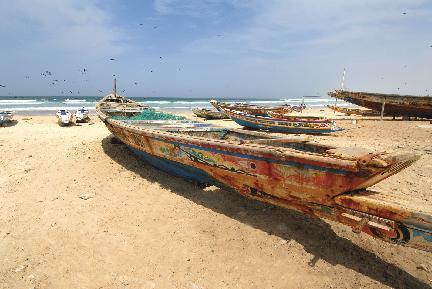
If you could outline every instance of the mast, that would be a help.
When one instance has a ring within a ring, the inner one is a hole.
[[[345,81],[346,69],[344,68],[342,76],[341,89],[343,92],[345,89]],[[337,96],[335,99],[335,105],[334,105],[336,108],[337,104]],[[335,109],[334,112],[335,113],[336,113]]]
[[[118,97],[117,96],[116,91],[116,78],[114,78],[114,88],[113,92],[114,94],[114,98]]]

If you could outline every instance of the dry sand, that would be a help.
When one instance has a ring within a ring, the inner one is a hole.
[[[291,211],[264,204],[215,188],[203,188],[155,169],[137,159],[122,144],[116,144],[103,124],[94,117],[95,124],[66,127],[58,127],[53,116],[33,116],[29,120],[18,116],[18,124],[0,129],[0,288],[187,288],[192,289],[227,288],[429,288],[432,283],[432,254],[379,241],[363,234],[358,235],[342,225],[308,217]],[[377,185],[374,189],[405,194],[415,194],[428,203],[432,202],[432,125],[424,121],[363,121],[353,124],[349,121],[339,121],[342,126],[350,129],[331,136],[310,137],[327,143],[354,145],[387,151],[400,150],[413,151],[422,155],[421,160],[409,168]],[[218,121],[217,123],[234,126],[230,121]]]

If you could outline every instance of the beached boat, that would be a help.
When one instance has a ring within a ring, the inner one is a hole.
[[[118,116],[127,117],[131,117],[139,114],[143,111],[149,108],[149,106],[141,104],[131,100],[125,98],[120,95],[114,94],[110,94],[104,98],[106,100],[100,104],[100,110],[108,114]]]
[[[219,102],[215,100],[211,100],[210,102],[217,110],[221,112],[225,112],[225,109],[240,111],[249,114],[254,115],[267,116],[269,112],[288,113],[293,111],[292,107],[289,105],[278,106],[268,107],[261,106],[244,103],[231,103]]]
[[[425,118],[432,119],[432,97],[426,96],[416,96],[392,94],[386,94],[362,92],[356,92],[340,90],[336,90],[328,93],[330,96],[361,106],[380,112],[382,111],[384,115],[393,116],[401,116]]]
[[[72,122],[72,117],[73,117],[71,112],[66,109],[61,109],[56,112],[56,114],[57,120],[60,125],[70,125]]]
[[[228,109],[224,109],[224,112],[235,122],[240,125],[250,129],[271,131],[271,132],[294,133],[316,134],[331,133],[341,129],[336,126],[335,120],[325,118],[309,116],[290,116],[274,112],[268,112],[268,116],[263,116],[253,115],[238,111]]]
[[[379,116],[380,114],[380,112],[369,109],[350,108],[338,106],[336,105],[327,105],[327,107],[336,112],[342,113],[348,115],[348,116],[352,115],[367,116]]]
[[[210,120],[213,119],[229,119],[229,117],[224,113],[219,111],[215,111],[210,109],[202,108],[194,108],[192,110],[195,115],[202,118]]]
[[[75,116],[77,122],[86,122],[90,120],[89,114],[89,110],[84,107],[82,107],[76,111]]]
[[[432,251],[432,206],[415,195],[402,196],[396,192],[385,194],[367,190],[371,186],[404,169],[417,160],[418,156],[411,154],[397,154],[373,153],[356,149],[339,148],[287,138],[276,137],[266,133],[211,127],[183,127],[181,123],[176,127],[164,127],[166,121],[147,121],[121,119],[109,113],[108,107],[113,103],[109,95],[96,104],[96,112],[107,128],[133,152],[147,162],[160,169],[184,178],[206,184],[212,184],[225,188],[232,189],[248,197],[301,212],[310,215],[335,221],[352,227],[355,232],[364,232],[376,238],[425,250]],[[136,106],[132,101],[123,99],[122,103]]]
[[[5,111],[0,111],[0,125],[2,125],[4,124],[12,121],[14,113],[12,112],[14,111],[7,110],[3,110]]]

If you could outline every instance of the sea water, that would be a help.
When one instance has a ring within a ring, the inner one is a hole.
[[[260,99],[248,98],[192,98],[176,97],[172,98],[164,97],[129,97],[132,99],[143,104],[150,106],[156,109],[171,111],[188,111],[194,108],[211,108],[210,100],[215,99],[219,101],[232,103],[239,102],[265,106],[271,106],[288,104],[291,105],[299,105],[303,103],[310,108],[323,108],[328,105],[335,103],[335,99],[327,96],[317,96],[315,97],[295,97],[283,99],[278,99],[264,98]],[[0,96],[0,110],[12,110],[19,114],[48,114],[61,109],[75,110],[79,108],[84,107],[94,112],[96,103],[103,97],[99,96],[8,96]],[[339,100],[336,102],[340,106],[349,106],[349,104]]]

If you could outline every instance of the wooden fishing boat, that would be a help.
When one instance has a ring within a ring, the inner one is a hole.
[[[378,116],[381,114],[378,112],[370,109],[366,109],[350,108],[333,105],[327,105],[327,107],[336,112],[339,112],[345,114],[349,116],[351,115],[368,116]]]
[[[75,116],[76,122],[86,122],[90,120],[89,114],[89,110],[84,107],[77,109]]]
[[[355,232],[364,232],[376,238],[425,250],[432,251],[432,207],[415,196],[401,196],[396,193],[386,194],[366,190],[371,186],[404,169],[417,160],[418,156],[411,154],[388,154],[332,147],[309,142],[271,136],[267,133],[210,127],[186,128],[180,126],[176,128],[163,127],[163,122],[146,121],[144,126],[139,120],[115,119],[106,108],[111,104],[110,97],[104,97],[96,106],[96,112],[109,130],[133,152],[147,162],[160,169],[184,178],[207,184],[211,184],[234,190],[248,197],[294,210],[320,218],[326,218],[352,227]],[[128,103],[133,107],[134,103],[126,100],[122,103]]]
[[[335,120],[318,117],[308,116],[288,116],[280,113],[272,112],[268,112],[269,116],[261,116],[253,115],[238,111],[226,109],[223,111],[234,121],[238,124],[247,128],[257,130],[264,130],[273,132],[290,133],[320,134],[327,133],[331,133],[340,130],[336,125]]]
[[[60,126],[67,126],[71,124],[72,124],[72,120],[73,116],[71,112],[69,110],[65,109],[61,109],[56,112],[56,114],[57,120]]]
[[[211,100],[210,102],[217,110],[221,112],[225,112],[225,109],[240,111],[249,114],[254,115],[267,116],[269,112],[288,113],[293,111],[292,107],[289,105],[266,107],[244,103],[229,103],[219,102],[215,100]]]
[[[202,118],[210,120],[213,119],[229,119],[229,117],[224,113],[219,111],[215,111],[210,109],[202,108],[194,108],[192,110],[195,115]]]
[[[426,96],[412,96],[408,95],[386,94],[362,92],[356,92],[340,90],[336,90],[328,93],[330,96],[361,106],[380,112],[383,111],[383,115],[394,116],[401,116],[425,118],[432,119],[432,97]]]
[[[104,103],[101,103],[100,110],[113,116],[130,117],[140,114],[143,110],[149,109],[149,106],[141,104],[131,100],[125,98],[115,93],[110,94],[103,99],[105,99]]]
[[[4,111],[0,111],[0,125],[2,125],[9,122],[12,122],[13,116],[14,115],[13,111],[7,110],[2,110]]]

